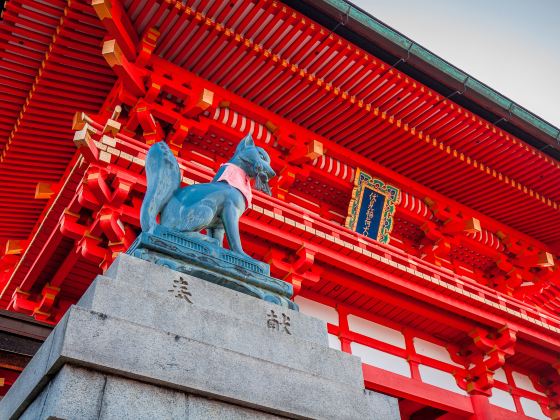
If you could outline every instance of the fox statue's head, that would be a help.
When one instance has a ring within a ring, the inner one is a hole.
[[[270,157],[264,149],[256,146],[251,134],[247,134],[239,143],[231,162],[242,168],[247,174],[251,178],[255,179],[255,188],[271,196],[271,192],[268,181],[276,175],[270,164]]]

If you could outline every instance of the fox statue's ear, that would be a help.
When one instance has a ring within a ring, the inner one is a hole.
[[[255,145],[254,141],[251,134],[249,132],[243,139],[243,141],[245,145],[245,147],[252,146],[254,147]]]
[[[235,154],[237,154],[244,150],[247,147],[255,146],[255,144],[251,134],[247,134],[244,138],[242,138],[237,147],[236,150]]]

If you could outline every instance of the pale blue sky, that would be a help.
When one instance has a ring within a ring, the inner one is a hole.
[[[390,0],[381,1],[369,0],[350,0],[355,4],[434,53],[556,126],[560,128],[560,0]]]

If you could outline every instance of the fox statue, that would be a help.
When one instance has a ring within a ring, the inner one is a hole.
[[[162,226],[182,232],[198,232],[205,229],[208,236],[217,240],[222,247],[225,233],[231,250],[246,256],[242,248],[239,231],[239,219],[251,203],[252,197],[250,181],[255,179],[255,188],[270,195],[268,181],[276,175],[270,164],[270,158],[264,149],[256,146],[252,137],[249,133],[239,143],[231,160],[221,166],[211,182],[203,184],[197,184],[180,188],[181,177],[178,162],[165,142],[159,142],[150,147],[146,159],[147,189],[140,213],[141,228],[145,232],[152,233],[156,226],[158,213]]]

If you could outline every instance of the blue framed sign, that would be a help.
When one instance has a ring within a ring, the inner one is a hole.
[[[351,229],[359,233],[383,243],[388,243],[393,226],[393,216],[397,205],[400,201],[400,190],[378,179],[372,177],[366,173],[358,169],[355,177],[353,193],[349,206],[348,216],[346,220],[346,226]]]

